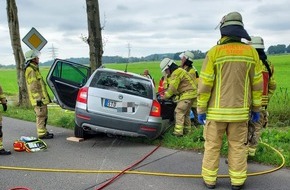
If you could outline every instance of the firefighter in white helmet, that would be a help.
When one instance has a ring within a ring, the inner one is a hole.
[[[253,122],[259,121],[259,112],[261,107],[262,87],[262,77],[261,70],[262,70],[257,51],[253,47],[242,42],[242,38],[250,40],[250,37],[244,27],[241,14],[237,12],[231,12],[223,17],[220,23],[220,27],[221,37],[217,44],[209,50],[204,60],[200,74],[198,86],[198,105],[197,109],[199,122],[204,125],[204,155],[202,165],[202,177],[207,188],[214,189],[216,185],[219,166],[220,151],[224,134],[227,134],[228,148],[228,164],[232,190],[237,190],[241,189],[245,182],[247,177],[247,152],[248,122],[250,114]]]
[[[48,132],[46,127],[48,116],[48,112],[47,105],[52,102],[47,91],[46,84],[44,81],[39,69],[39,57],[40,53],[36,50],[30,50],[25,53],[26,62],[25,65],[25,76],[27,87],[29,97],[31,104],[34,108],[34,109],[36,116],[36,120],[37,134],[40,139],[49,139],[53,138],[53,134]]]
[[[190,110],[192,105],[193,100],[197,95],[197,87],[189,73],[188,73],[183,69],[178,66],[174,61],[168,58],[164,58],[160,64],[161,72],[165,75],[170,75],[168,82],[168,87],[164,94],[163,99],[168,99],[175,95],[178,97],[176,107],[174,111],[175,113],[175,125],[174,130],[172,134],[179,137],[187,134],[191,132]]]
[[[12,153],[8,150],[5,150],[3,146],[3,138],[2,123],[2,116],[0,111],[0,155],[9,155]],[[7,109],[7,101],[6,96],[5,98],[1,85],[0,88],[0,103],[1,103],[3,107],[3,111],[6,111]]]
[[[261,129],[266,127],[268,123],[268,116],[267,107],[271,97],[272,97],[276,88],[276,82],[274,78],[274,67],[268,59],[266,54],[264,51],[265,47],[264,46],[264,42],[262,38],[258,36],[251,36],[251,41],[248,42],[248,44],[252,45],[257,51],[259,55],[261,65],[262,65],[263,69],[262,73],[263,77],[263,85],[262,104],[262,108],[260,112],[260,118],[258,122],[255,122],[249,121],[249,127],[248,125],[249,130],[248,134],[249,144],[249,150],[248,152],[249,156],[255,156],[256,150],[261,133]]]
[[[194,54],[190,51],[187,50],[179,55],[179,56],[181,60],[181,65],[179,66],[185,70],[192,76],[194,81],[197,86],[198,84],[198,77],[199,77],[197,69],[193,66]],[[193,102],[191,110],[192,110],[194,117],[191,121],[193,122],[193,125],[197,127],[199,125],[197,117],[198,117],[197,112],[197,98],[193,99]]]

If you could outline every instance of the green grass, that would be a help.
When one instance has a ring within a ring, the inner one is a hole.
[[[285,156],[286,162],[286,166],[290,168],[290,109],[289,92],[290,88],[289,77],[290,72],[289,71],[290,55],[271,56],[269,59],[275,67],[275,77],[277,84],[277,88],[268,108],[270,114],[269,119],[269,127],[263,131],[261,137],[262,141],[272,146],[280,151]],[[9,106],[8,111],[3,115],[10,117],[22,119],[22,120],[35,121],[34,113],[32,109],[27,109],[14,106],[12,102],[15,97],[18,93],[17,81],[16,76],[16,71],[11,69],[0,69],[0,82],[7,97],[8,95]],[[202,134],[204,128],[200,127],[195,129],[193,133],[182,138],[178,138],[171,135],[172,129],[171,129],[160,138],[153,141],[141,138],[129,139],[132,140],[150,144],[158,144],[161,142],[164,147],[187,150],[203,151],[203,139]],[[49,108],[49,115],[48,124],[50,125],[72,129],[74,128],[74,112],[63,110],[56,105],[52,104]],[[127,66],[127,71],[140,74],[143,73],[144,69],[149,69],[151,74],[154,78],[157,85],[162,75],[160,71],[159,62],[144,62],[142,63],[129,63]],[[279,165],[281,161],[278,155],[268,148],[260,144],[259,143],[256,156],[250,159],[253,161],[266,164]],[[127,64],[106,64],[106,68],[112,68],[121,70],[125,70]],[[225,137],[221,153],[224,157],[227,153],[227,145]],[[199,71],[203,60],[195,60],[194,65]],[[50,69],[41,67],[40,69],[43,76],[45,77]],[[49,89],[49,94],[53,97],[52,93]],[[180,64],[180,62],[175,63]]]

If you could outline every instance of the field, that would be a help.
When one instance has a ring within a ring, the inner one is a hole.
[[[269,59],[275,67],[275,72],[274,76],[277,82],[277,89],[275,94],[271,101],[283,102],[285,100],[289,100],[288,92],[290,89],[290,85],[289,80],[290,70],[288,65],[290,64],[290,54],[286,54],[288,55],[270,56]],[[16,71],[12,69],[0,69],[0,83],[5,91],[6,95],[12,96],[18,94],[18,89],[16,75]],[[157,85],[162,75],[160,71],[159,62],[141,62],[139,63],[129,63],[127,66],[127,71],[140,74],[143,73],[144,69],[149,69],[150,73],[154,79]],[[105,67],[110,68],[121,70],[125,70],[127,64],[106,64]],[[194,65],[198,71],[200,71],[201,65],[203,60],[195,60]],[[42,67],[40,69],[43,76],[46,77],[46,76],[50,68]],[[178,61],[175,63],[180,64],[180,62]],[[281,106],[287,106],[282,104]]]

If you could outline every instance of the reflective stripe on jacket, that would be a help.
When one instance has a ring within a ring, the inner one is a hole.
[[[45,103],[45,105],[51,102],[46,88],[46,84],[43,79],[39,71],[39,67],[32,62],[31,62],[29,66],[26,68],[25,75],[28,92],[29,98],[32,106],[36,106],[36,104],[37,100],[41,100],[44,105]]]
[[[212,120],[226,122],[238,122],[247,121],[249,118],[249,113],[250,107],[252,111],[259,112],[261,107],[262,91],[262,69],[257,51],[249,45],[239,42],[233,42],[215,46],[209,50],[203,63],[199,78],[198,89],[198,113],[207,113],[207,119]],[[228,37],[222,37],[221,41],[226,40]]]
[[[168,88],[165,93],[165,98],[169,98],[174,95],[179,96],[179,100],[183,100],[196,98],[197,96],[197,88],[192,77],[188,72],[181,68],[177,68],[179,69],[174,70],[171,75],[170,78]]]
[[[260,62],[263,66],[263,87],[262,102],[262,106],[267,106],[269,102],[270,99],[274,93],[274,92],[276,89],[276,82],[274,78],[274,68],[272,64],[268,61],[267,61],[272,74],[270,78],[269,73],[266,67],[261,60]]]

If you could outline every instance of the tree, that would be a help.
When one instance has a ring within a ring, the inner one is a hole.
[[[288,45],[286,49],[286,52],[289,53],[290,53],[290,45]]]
[[[99,9],[99,7],[98,0],[86,0],[87,10],[88,31],[88,37],[87,41],[89,45],[90,57],[90,63],[91,71],[93,72],[94,70],[102,65],[102,60],[103,48],[101,30],[102,30],[100,22]]]
[[[24,106],[28,106],[30,105],[25,81],[25,77],[24,64],[25,60],[23,52],[21,45],[18,16],[17,11],[18,13],[17,8],[15,0],[7,0],[7,11],[8,25],[9,29],[12,48],[16,65],[17,74],[18,88],[19,92],[18,99],[18,105]]]

